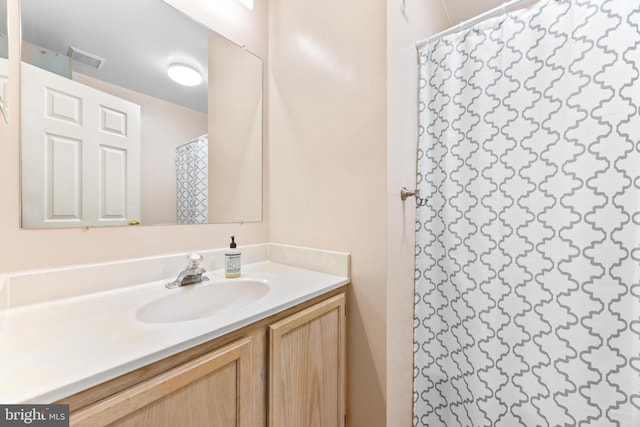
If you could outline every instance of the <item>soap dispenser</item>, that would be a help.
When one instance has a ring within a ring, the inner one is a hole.
[[[235,236],[231,236],[231,241],[229,249],[225,253],[225,276],[228,278],[236,278],[240,276],[241,272],[241,252],[236,248],[237,246],[235,242]]]

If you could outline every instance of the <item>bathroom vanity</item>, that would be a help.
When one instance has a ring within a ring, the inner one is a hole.
[[[343,426],[345,422],[345,339],[346,317],[345,286],[350,282],[348,254],[266,244],[243,248],[244,265],[240,279],[224,279],[223,250],[202,251],[209,281],[167,290],[166,279],[135,285],[125,284],[131,275],[157,270],[155,274],[166,274],[167,269],[178,273],[185,254],[50,271],[10,275],[0,289],[11,297],[1,321],[0,350],[0,401],[7,403],[62,403],[70,405],[71,425],[190,426]],[[56,287],[58,298],[47,297],[46,289]]]
[[[344,290],[340,288],[231,333],[61,400],[56,403],[69,403],[71,412],[71,425],[84,426],[100,426],[115,423],[119,426],[142,426],[177,425],[200,426],[264,426],[267,418],[269,426],[342,426],[344,422],[345,348],[345,318],[346,310]]]

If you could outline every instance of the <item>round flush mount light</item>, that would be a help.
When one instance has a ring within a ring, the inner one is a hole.
[[[196,86],[200,84],[203,79],[201,75],[197,70],[190,66],[183,64],[178,63],[174,63],[169,66],[168,70],[168,74],[171,79],[177,83],[181,85],[188,86]]]

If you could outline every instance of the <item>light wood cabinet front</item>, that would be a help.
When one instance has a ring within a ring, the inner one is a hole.
[[[346,319],[344,290],[336,289],[331,294],[319,296],[228,334],[135,370],[56,402],[70,405],[70,426],[201,427],[342,427],[345,423],[345,403]]]
[[[340,294],[271,325],[269,329],[269,427],[275,427],[342,427],[345,422],[345,295]]]
[[[252,370],[253,337],[246,337],[150,379],[81,410],[72,413],[70,420],[71,426],[106,426],[104,425],[171,427],[180,426],[201,427],[254,427],[253,414],[255,380]]]

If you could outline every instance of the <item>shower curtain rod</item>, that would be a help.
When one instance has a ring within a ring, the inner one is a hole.
[[[502,4],[502,5],[488,11],[466,21],[462,21],[458,24],[453,26],[448,29],[427,38],[416,43],[416,48],[420,49],[433,41],[454,33],[465,30],[485,20],[508,12],[526,3],[533,3],[533,0],[513,0]]]
[[[206,136],[208,137],[208,134],[204,134],[192,140],[182,144],[176,146],[176,149],[179,148],[186,146],[190,144],[198,142],[200,139]]]

